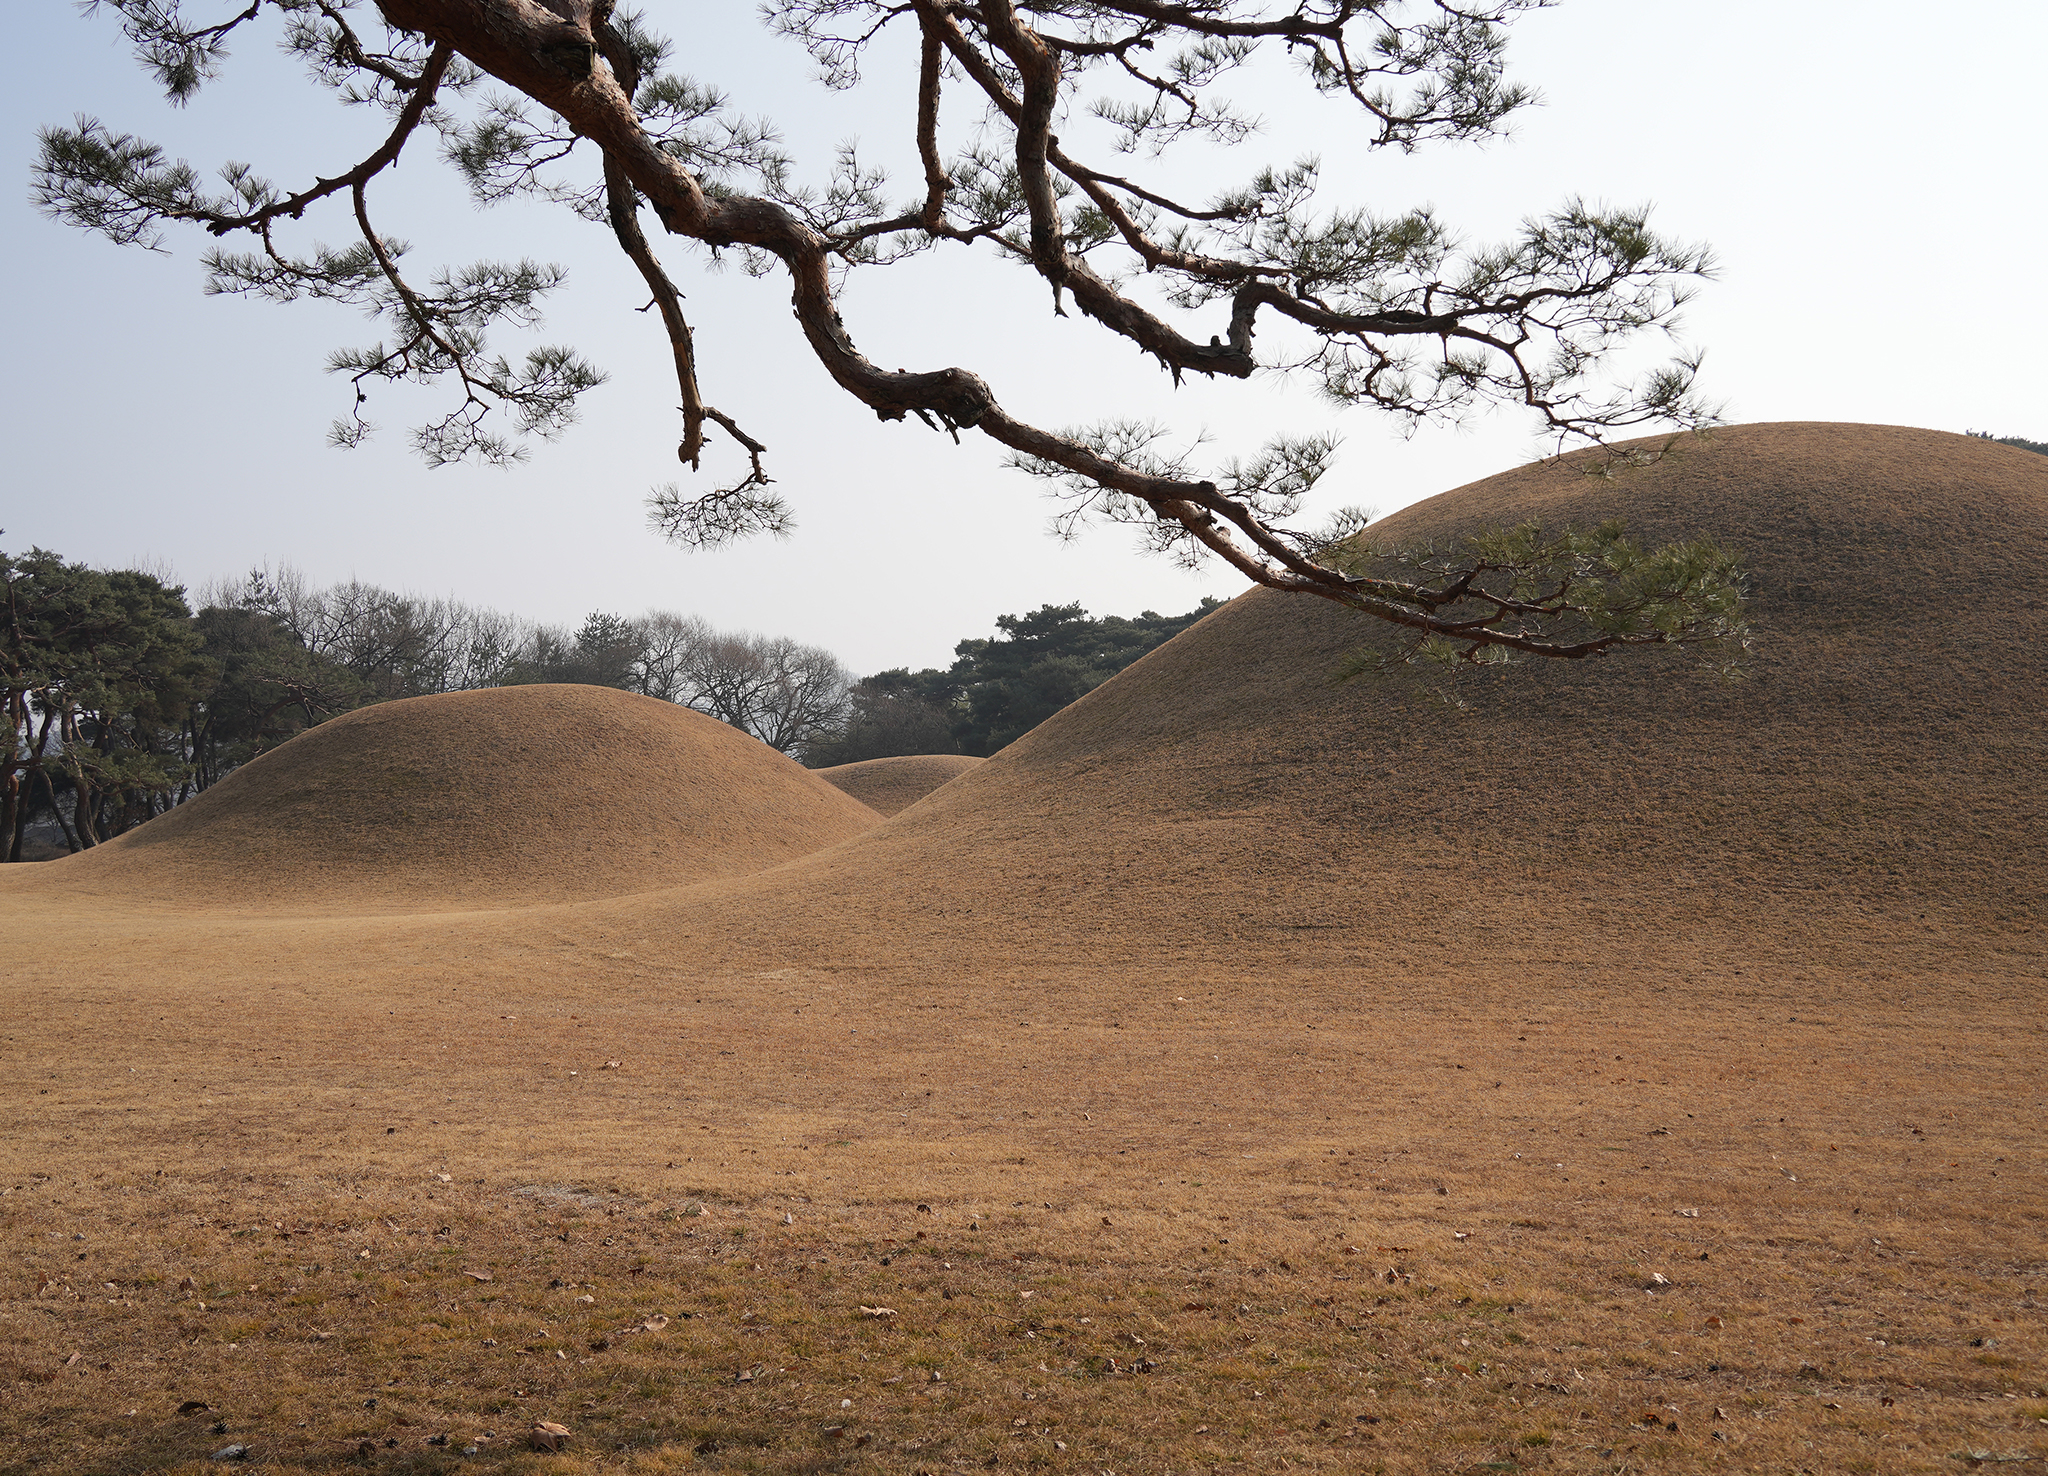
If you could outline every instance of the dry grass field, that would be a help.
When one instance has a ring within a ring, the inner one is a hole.
[[[2048,1461],[2048,1021],[2042,1014],[2048,459],[1929,431],[1781,425],[1732,429],[1619,483],[1524,468],[1399,514],[1413,536],[1493,518],[1626,516],[1647,535],[1704,527],[1745,548],[1765,637],[1750,681],[1729,688],[1658,660],[1507,672],[1443,707],[1404,687],[1327,680],[1356,631],[1336,612],[1255,594],[1232,603],[1019,743],[886,819],[791,765],[619,695],[560,687],[399,703],[288,744],[184,812],[101,851],[0,876],[8,948],[0,1152],[0,1470],[31,1472],[987,1472],[1951,1471]],[[615,732],[604,780],[521,744]],[[600,833],[613,815],[611,855],[549,860],[538,837]],[[559,1452],[532,1449],[540,1421],[568,1429]]]

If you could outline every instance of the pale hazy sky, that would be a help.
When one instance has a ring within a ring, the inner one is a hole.
[[[198,235],[171,231],[168,256],[125,250],[41,219],[26,203],[34,127],[85,112],[160,142],[206,171],[233,157],[290,186],[350,166],[382,131],[382,117],[339,112],[258,42],[243,42],[225,80],[174,113],[133,66],[111,17],[82,18],[66,0],[34,0],[10,27],[15,61],[0,112],[16,191],[5,231],[6,469],[0,476],[0,548],[42,545],[105,566],[148,560],[194,585],[263,562],[293,562],[319,582],[351,576],[572,624],[591,609],[671,608],[832,647],[857,671],[945,663],[957,638],[989,633],[996,614],[1078,599],[1096,613],[1176,612],[1243,586],[1224,570],[1190,574],[1135,553],[1128,533],[1104,528],[1069,546],[1044,536],[1049,506],[984,437],[954,445],[917,425],[883,425],[829,384],[799,340],[782,280],[707,273],[679,248],[666,251],[696,323],[706,395],[772,445],[771,471],[799,514],[794,539],[686,555],[644,530],[644,493],[677,477],[674,390],[660,333],[606,231],[530,207],[474,212],[458,182],[423,149],[383,194],[379,227],[413,242],[416,263],[528,255],[571,268],[538,341],[575,343],[612,374],[573,431],[512,472],[422,466],[409,455],[398,396],[372,402],[386,434],[355,453],[327,449],[323,436],[348,395],[321,367],[328,349],[370,337],[350,311],[202,298]],[[2048,437],[2048,305],[2041,58],[2048,55],[2048,5],[1992,0],[1933,17],[1919,4],[1738,0],[1709,7],[1640,0],[1569,0],[1515,27],[1514,72],[1545,95],[1504,142],[1386,157],[1347,146],[1356,124],[1340,109],[1255,90],[1269,130],[1230,159],[1206,161],[1219,185],[1313,149],[1326,161],[1327,201],[1394,210],[1431,202],[1468,237],[1485,240],[1574,193],[1617,203],[1656,202],[1659,228],[1714,245],[1723,269],[1687,313],[1686,336],[1707,348],[1706,384],[1734,420],[1861,421]],[[847,298],[848,327],[875,360],[925,369],[956,362],[984,373],[1011,411],[1058,426],[1126,409],[1213,434],[1218,451],[1249,451],[1272,429],[1337,428],[1346,447],[1318,502],[1390,510],[1534,455],[1533,427],[1511,414],[1403,440],[1394,425],[1271,381],[1172,388],[1157,368],[1085,320],[1049,320],[1043,289],[1011,268],[961,258],[894,269]],[[885,76],[854,96],[818,92],[800,51],[759,31],[749,4],[648,0],[650,19],[679,41],[677,64],[776,120],[806,164],[852,133],[877,157],[899,158],[910,105]],[[302,241],[347,239],[340,214],[310,220]]]

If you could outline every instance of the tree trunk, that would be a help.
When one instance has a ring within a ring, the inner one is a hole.
[[[45,782],[50,791],[53,814],[65,836],[67,847],[70,853],[77,854],[83,849],[72,821],[66,818],[53,784],[45,773]],[[74,790],[74,815],[77,807],[77,796]]]
[[[31,759],[25,752],[31,727],[24,693],[16,689],[8,693],[8,711],[10,735],[10,747],[3,785],[0,785],[0,835],[10,838],[8,861],[19,860],[20,843],[18,833],[26,807],[24,797],[28,767]]]

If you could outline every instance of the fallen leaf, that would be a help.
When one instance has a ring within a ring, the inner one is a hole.
[[[466,1270],[463,1274],[476,1281],[488,1283],[494,1281],[493,1273],[470,1270]]]
[[[859,1306],[860,1315],[873,1318],[890,1318],[898,1315],[895,1309],[883,1306],[869,1306],[864,1304]]]
[[[554,1452],[560,1451],[567,1440],[571,1438],[572,1432],[566,1427],[553,1421],[537,1421],[529,1433],[529,1441],[532,1449],[537,1451]]]

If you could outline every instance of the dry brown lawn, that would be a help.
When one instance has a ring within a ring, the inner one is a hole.
[[[1759,611],[1781,634],[1734,693],[1652,673],[1517,672],[1459,713],[1317,677],[1346,635],[1324,612],[1239,600],[1010,750],[886,821],[779,861],[764,807],[813,805],[770,772],[746,770],[751,815],[704,820],[704,835],[653,839],[730,858],[765,834],[759,865],[652,891],[637,860],[599,898],[536,907],[519,867],[496,878],[487,813],[461,836],[463,910],[367,885],[312,907],[296,868],[363,868],[344,827],[255,886],[196,822],[141,863],[115,849],[0,877],[10,959],[0,1034],[1,1470],[210,1472],[231,1446],[262,1471],[1258,1472],[1931,1471],[2048,1459],[2048,1050],[2042,1006],[2039,690],[2048,461],[1929,432],[1773,426],[1727,433],[1648,484],[1620,490],[1653,526],[1672,483],[1708,478],[1691,515],[1745,527],[1787,497],[1822,513],[1828,474],[1848,511],[1797,550],[1802,595],[1759,543]],[[2001,591],[1995,631],[1911,607],[1884,510],[1977,531],[1930,557]],[[266,762],[279,795],[317,780],[372,794],[373,780],[296,768],[291,746]],[[1516,489],[1528,471],[1437,501],[1437,514]],[[560,1454],[527,1449],[537,1421],[572,1431]],[[1864,601],[1833,649],[1811,634],[1843,608]],[[535,806],[586,804],[528,772]],[[1908,467],[1918,504],[1877,471]]]

